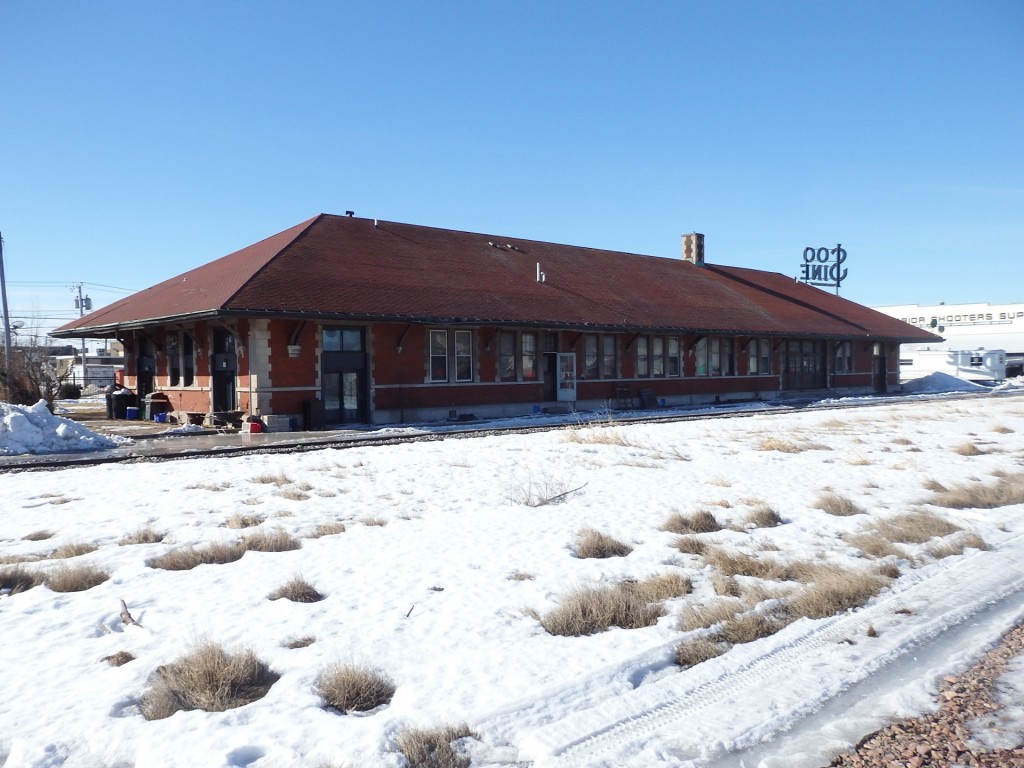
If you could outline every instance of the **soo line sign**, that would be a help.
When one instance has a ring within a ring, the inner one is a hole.
[[[841,266],[847,258],[847,251],[838,243],[835,248],[830,249],[826,247],[806,247],[803,252],[803,259],[800,275],[798,279],[810,285],[835,288],[837,296],[840,284],[847,277],[847,270]]]

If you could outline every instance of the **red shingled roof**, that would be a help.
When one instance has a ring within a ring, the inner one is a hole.
[[[937,337],[900,321],[776,273],[712,265],[698,266],[685,261],[366,219],[322,214],[265,240],[128,297],[59,328],[53,335],[72,336],[86,331],[99,335],[161,321],[179,321],[221,315],[314,316],[326,319],[403,319],[430,322],[533,325],[558,327],[862,337],[907,341],[932,341]],[[538,263],[547,280],[536,280]]]

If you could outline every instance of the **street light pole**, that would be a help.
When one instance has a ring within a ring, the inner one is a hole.
[[[80,317],[84,316],[87,309],[91,310],[92,300],[87,296],[83,298],[82,293],[82,283],[77,283],[72,290],[77,290],[77,297],[74,305],[79,309]],[[86,349],[86,339],[82,336],[81,343],[82,379],[81,385],[83,389],[87,385]]]
[[[3,242],[2,233],[0,233],[0,302],[2,302],[2,309],[4,321],[4,336],[5,370],[4,388],[6,397],[10,398],[11,364],[11,329],[7,298],[4,268],[3,257]]]

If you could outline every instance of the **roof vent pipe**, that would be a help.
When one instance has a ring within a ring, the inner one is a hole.
[[[542,283],[546,282],[546,274],[541,270],[541,266],[539,262],[537,262],[536,267],[536,280],[538,283]]]
[[[690,233],[682,236],[682,259],[699,266],[704,266],[704,235],[699,233]]]

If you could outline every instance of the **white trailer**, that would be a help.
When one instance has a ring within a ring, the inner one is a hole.
[[[1006,379],[1006,351],[1001,349],[989,350],[981,348],[973,350],[960,350],[903,347],[901,348],[900,365],[900,383],[924,377],[936,372],[942,372],[969,381],[986,384],[1000,383]]]

